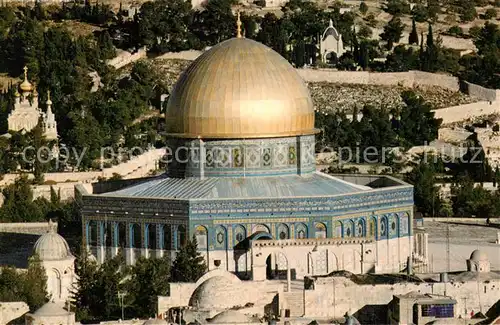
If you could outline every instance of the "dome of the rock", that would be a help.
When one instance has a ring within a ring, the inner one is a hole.
[[[292,66],[278,53],[262,44],[252,40],[243,38],[232,38],[213,47],[194,61],[178,80],[168,101],[166,112],[167,133],[172,137],[185,138],[258,138],[281,137],[311,134],[315,133],[313,104],[307,86]]]

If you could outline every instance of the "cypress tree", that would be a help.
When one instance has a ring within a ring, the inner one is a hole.
[[[182,246],[177,254],[172,267],[171,274],[171,282],[195,282],[206,272],[207,268],[205,261],[203,257],[198,251],[197,246],[197,241],[195,236],[193,236],[192,240],[188,240],[186,244],[183,247]]]
[[[418,44],[419,40],[418,39],[418,34],[417,32],[415,19],[412,19],[412,28],[411,32],[409,36],[409,44]]]

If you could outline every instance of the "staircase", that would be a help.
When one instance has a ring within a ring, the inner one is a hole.
[[[300,291],[284,292],[284,296],[286,301],[286,309],[289,310],[289,316],[287,315],[285,316],[292,317],[300,317],[304,315],[304,305],[303,292],[301,289]]]

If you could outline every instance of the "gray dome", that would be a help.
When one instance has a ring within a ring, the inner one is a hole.
[[[64,238],[51,229],[45,234],[40,237],[36,242],[33,249],[33,253],[36,253],[42,261],[47,260],[62,260],[74,257],[73,256],[70,251],[68,244]]]
[[[242,295],[241,290],[238,289],[230,279],[223,276],[215,276],[206,280],[197,287],[193,293],[190,299],[189,305],[202,310],[221,309],[228,309],[235,306],[242,305]]]
[[[471,255],[469,259],[477,262],[482,261],[488,261],[488,259],[487,255],[483,252],[479,250],[474,250]]]
[[[228,310],[218,314],[208,321],[208,323],[215,324],[248,324],[255,323],[255,322],[252,318],[237,311],[233,310]]]
[[[68,315],[71,313],[64,309],[63,304],[61,304],[53,302],[48,302],[37,310],[34,314],[34,315],[47,317],[48,316],[63,316]]]

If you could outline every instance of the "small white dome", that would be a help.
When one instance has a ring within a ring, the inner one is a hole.
[[[242,305],[242,293],[229,278],[222,276],[215,276],[206,280],[197,287],[193,293],[190,299],[189,305],[202,310],[223,309],[228,309],[237,306]]]
[[[255,323],[255,322],[252,318],[237,311],[233,310],[228,310],[218,314],[208,321],[208,323],[215,324],[248,324]]]
[[[150,319],[143,323],[143,325],[166,325],[168,324],[165,320],[161,319]]]
[[[33,253],[36,253],[42,261],[51,260],[62,260],[67,259],[73,257],[70,251],[69,246],[66,240],[61,236],[55,232],[52,227],[48,232],[40,237],[36,242],[33,249]]]
[[[48,316],[64,316],[69,314],[71,313],[66,310],[65,311],[63,304],[52,302],[48,302],[37,310],[34,314],[34,315],[47,317]]]
[[[470,258],[470,260],[477,261],[488,261],[488,259],[487,255],[483,252],[479,250],[474,250],[471,255]]]

